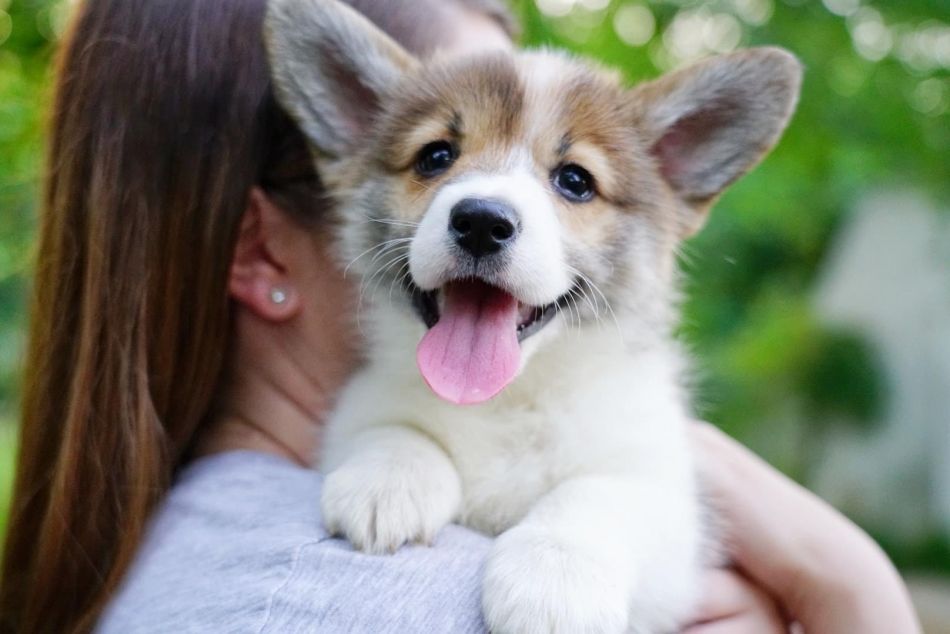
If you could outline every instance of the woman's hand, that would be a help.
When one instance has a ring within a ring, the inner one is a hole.
[[[785,632],[788,628],[782,620],[797,621],[806,633],[831,634],[913,634],[921,631],[904,583],[884,553],[865,533],[830,506],[765,463],[741,445],[710,425],[698,424],[691,430],[700,465],[701,481],[724,524],[726,548],[736,571],[713,571],[707,574],[707,595],[692,633]]]

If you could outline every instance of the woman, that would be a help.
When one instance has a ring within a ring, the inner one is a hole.
[[[392,557],[365,557],[323,534],[316,511],[321,476],[305,468],[317,448],[321,422],[358,358],[353,293],[328,255],[324,197],[301,136],[273,102],[259,39],[265,0],[89,0],[80,7],[59,59],[24,395],[21,448],[0,589],[0,622],[5,632],[108,631],[481,631],[477,582],[488,539],[453,526],[442,532],[433,548],[407,547]],[[857,530],[708,429],[697,435],[726,518],[739,522],[734,556],[742,570],[714,571],[696,631],[783,631],[790,616],[821,632],[912,631],[915,625],[902,585],[885,558]],[[354,0],[350,2],[416,53],[452,54],[508,44],[509,21],[492,0]],[[793,503],[802,525],[819,516],[841,547],[769,512],[784,500]],[[848,583],[811,562],[838,551],[840,566],[862,566],[862,583]]]

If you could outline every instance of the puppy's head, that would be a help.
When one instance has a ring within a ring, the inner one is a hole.
[[[397,318],[413,320],[426,328],[416,355],[424,377],[438,394],[454,402],[473,403],[492,397],[513,379],[530,351],[568,326],[582,327],[608,319],[629,328],[661,328],[668,319],[676,245],[700,227],[711,204],[724,189],[758,162],[779,138],[797,101],[801,70],[795,58],[780,49],[755,49],[715,58],[632,89],[624,89],[617,76],[555,52],[495,53],[447,61],[417,60],[353,10],[333,0],[272,0],[265,29],[278,97],[309,138],[327,184],[339,202],[341,261],[402,306]]]

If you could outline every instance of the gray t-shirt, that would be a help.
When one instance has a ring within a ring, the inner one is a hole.
[[[354,551],[346,542],[327,535],[322,526],[318,505],[322,476],[273,456],[246,451],[204,457],[185,468],[157,513],[134,564],[98,626],[100,634],[251,632],[255,633],[354,632],[415,634],[485,632],[480,609],[480,583],[482,567],[491,540],[455,525],[444,528],[433,547],[408,546],[391,556],[370,556]]]

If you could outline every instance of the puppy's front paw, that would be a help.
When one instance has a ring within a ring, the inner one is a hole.
[[[357,549],[376,554],[393,552],[407,542],[430,543],[441,528],[453,519],[460,504],[461,488],[458,474],[447,458],[422,451],[413,453],[397,451],[390,455],[371,454],[352,458],[326,476],[322,490],[322,507],[323,519],[328,531],[346,537]]]
[[[517,526],[499,537],[488,560],[483,591],[483,608],[487,624],[494,634],[619,634],[627,631],[629,610],[628,593],[623,575],[557,538],[549,532],[529,527]]]

